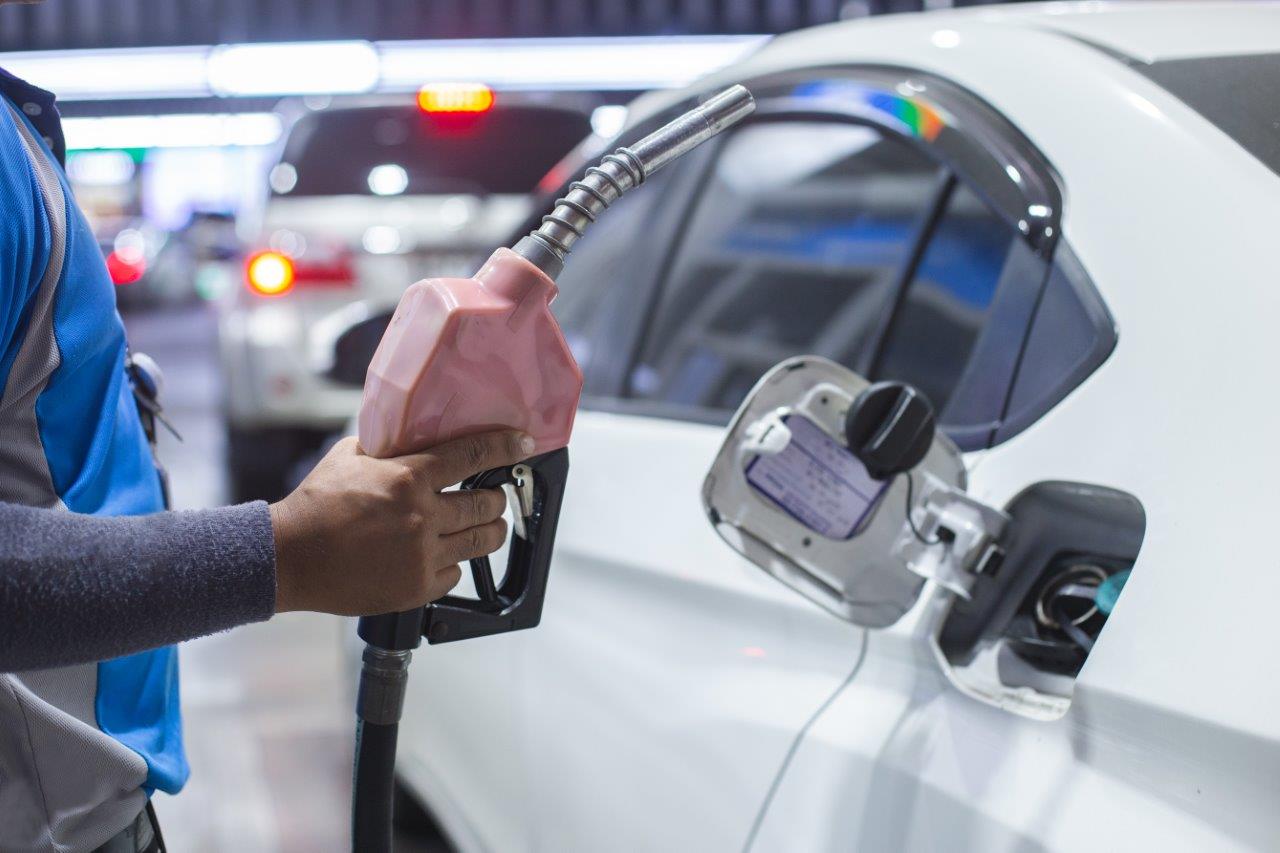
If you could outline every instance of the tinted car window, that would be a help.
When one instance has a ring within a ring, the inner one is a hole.
[[[1013,228],[989,209],[973,191],[961,183],[953,191],[925,249],[886,338],[875,376],[910,382],[925,392],[946,421],[946,410],[988,318],[1011,244],[1017,236]],[[1007,342],[1016,350],[1022,344],[1020,335]]]
[[[652,228],[659,207],[668,201],[667,187],[680,168],[676,166],[662,171],[648,179],[641,190],[625,195],[592,225],[575,248],[557,281],[559,292],[552,308],[575,358],[585,374],[590,375],[593,362],[601,357],[625,358],[627,354],[619,351],[619,340],[600,340],[606,333],[603,327],[611,296],[624,289],[643,287],[643,281],[661,259],[659,248],[651,244]]]
[[[1062,400],[1106,360],[1116,345],[1117,335],[1114,322],[1080,262],[1065,246],[1059,246],[1028,336],[1025,349],[1010,396],[1005,418],[995,439],[1001,442],[1028,427]]]
[[[428,115],[413,105],[336,109],[310,113],[293,126],[281,161],[288,177],[272,176],[275,195],[302,196],[351,194],[370,195],[381,180],[394,194],[495,193],[520,194],[530,192],[553,165],[590,133],[589,120],[579,112],[543,107],[507,107],[476,115]],[[513,140],[519,140],[518,156],[513,146]]]
[[[783,358],[804,353],[820,354],[852,366],[870,345],[893,298],[896,281],[909,256],[913,239],[938,183],[938,167],[918,150],[867,127],[820,123],[758,124],[735,134],[725,145],[689,224],[657,306],[643,351],[630,379],[629,396],[704,411],[733,411],[762,373]]]

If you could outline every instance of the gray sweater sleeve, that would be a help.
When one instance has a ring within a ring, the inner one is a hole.
[[[170,644],[273,616],[276,590],[274,540],[266,503],[258,502],[231,507],[133,517],[99,517],[0,503],[0,672],[53,667],[112,658]]]

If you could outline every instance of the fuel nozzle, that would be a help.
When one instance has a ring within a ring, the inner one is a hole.
[[[502,582],[496,583],[487,557],[471,561],[478,598],[446,597],[417,610],[362,618],[358,631],[367,644],[359,691],[353,832],[353,849],[362,853],[390,853],[395,746],[411,652],[425,635],[432,644],[532,628],[540,619],[568,465],[567,445],[584,379],[549,307],[558,289],[554,280],[574,244],[602,211],[657,170],[752,112],[755,103],[745,87],[733,86],[636,143],[607,155],[574,184],[537,229],[512,248],[499,248],[472,278],[435,278],[414,283],[405,291],[370,364],[359,419],[359,442],[366,453],[382,458],[419,451],[459,437],[501,426],[522,430],[534,439],[534,456],[518,465],[484,472],[462,483],[464,489],[490,489],[509,485],[518,491],[518,520]]]
[[[567,195],[557,200],[554,210],[543,218],[541,226],[519,241],[513,249],[552,278],[557,276],[573,246],[599,214],[629,190],[639,185],[661,168],[750,114],[755,108],[754,98],[745,87],[735,84],[630,146],[624,146],[603,157],[599,164],[587,169],[582,179],[572,183]]]

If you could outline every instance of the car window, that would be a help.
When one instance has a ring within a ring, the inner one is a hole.
[[[573,110],[514,106],[475,115],[431,115],[408,105],[322,110],[304,116],[292,128],[280,163],[272,173],[271,184],[275,196],[441,194],[529,193],[552,166],[590,133],[589,118]],[[512,139],[520,140],[518,157],[512,154]]]
[[[1006,440],[1029,426],[1055,406],[1097,369],[1113,351],[1118,339],[1114,321],[1079,260],[1065,244],[1059,246],[1026,340],[1025,353],[1020,362],[996,441]]]
[[[629,397],[694,410],[731,413],[763,372],[784,358],[803,353],[819,354],[854,367],[875,339],[910,253],[913,241],[938,186],[939,166],[912,146],[866,126],[814,122],[751,125],[731,137],[716,160],[663,287],[642,352],[629,380]]]
[[[643,287],[661,260],[661,245],[653,246],[653,225],[662,205],[669,203],[668,185],[679,171],[679,165],[659,172],[647,180],[642,189],[619,198],[589,229],[574,249],[557,281],[559,292],[551,306],[573,354],[585,374],[591,377],[593,364],[599,357],[625,358],[626,354],[617,350],[621,342],[615,339],[601,340],[609,335],[604,327],[608,318],[611,298],[621,292]]]
[[[966,185],[957,183],[929,240],[886,336],[873,378],[908,381],[926,393],[946,424],[949,405],[982,332],[985,328],[1011,247],[1017,237],[1014,228],[997,215]],[[1009,345],[1016,351],[1022,344],[1021,335],[1010,336]],[[1039,277],[1035,273],[1028,287],[1038,287]]]

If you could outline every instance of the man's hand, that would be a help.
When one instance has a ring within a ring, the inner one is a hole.
[[[409,610],[445,595],[461,578],[459,562],[494,552],[505,542],[506,524],[501,516],[507,500],[501,490],[455,491],[441,494],[441,490],[481,471],[517,463],[532,455],[533,440],[517,432],[494,432],[451,441],[422,453],[381,460],[365,455],[353,437],[339,442],[292,494],[270,507],[277,557],[277,612],[307,610],[354,616]]]

